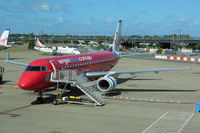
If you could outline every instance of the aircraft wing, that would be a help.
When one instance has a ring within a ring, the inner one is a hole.
[[[5,60],[6,63],[15,64],[16,65],[25,66],[25,67],[29,65],[27,64],[18,62],[14,62],[9,60]]]
[[[138,73],[149,72],[153,72],[157,73],[161,71],[165,71],[180,70],[189,70],[192,68],[164,68],[162,69],[153,69],[137,70],[126,70],[116,71],[100,72],[92,72],[86,73],[86,76],[89,77],[101,77],[106,75],[113,76],[117,76],[121,74],[126,74],[128,73],[133,74]]]
[[[18,65],[23,66],[25,67],[29,65],[28,64],[17,62],[10,61],[9,56],[10,58],[10,54],[8,50],[7,56],[5,60],[6,64],[7,63]]]

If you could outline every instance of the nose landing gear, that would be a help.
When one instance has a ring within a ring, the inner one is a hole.
[[[43,104],[44,102],[44,98],[42,97],[43,95],[42,94],[42,90],[39,90],[38,96],[39,95],[37,98],[36,103],[39,104]]]

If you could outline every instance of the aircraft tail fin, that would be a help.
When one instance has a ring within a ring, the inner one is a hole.
[[[44,47],[46,46],[42,44],[39,40],[39,38],[35,38],[36,40],[35,46],[39,48]]]
[[[10,31],[10,29],[6,29],[6,31],[5,29],[0,38],[0,44],[1,46],[5,46],[6,48],[7,44]]]
[[[121,28],[122,20],[119,20],[119,22],[116,30],[115,35],[113,42],[112,51],[114,52],[119,51],[120,40],[121,32]]]

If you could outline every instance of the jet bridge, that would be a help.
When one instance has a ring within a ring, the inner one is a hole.
[[[52,82],[56,82],[58,87],[60,83],[65,84],[65,87],[63,88],[66,88],[68,84],[72,84],[74,85],[90,98],[90,100],[70,100],[70,98],[66,97],[62,97],[62,94],[58,94],[56,100],[52,103],[56,104],[60,102],[76,103],[81,104],[87,104],[92,105],[92,104],[101,106],[105,104],[105,99],[103,95],[103,92],[99,91],[96,85],[87,78],[84,74],[79,72],[78,70],[68,69],[67,70],[55,71],[51,73],[51,76],[50,81]]]

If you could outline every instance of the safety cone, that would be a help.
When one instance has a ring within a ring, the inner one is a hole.
[[[18,89],[18,85],[17,83],[15,89],[17,90]]]

